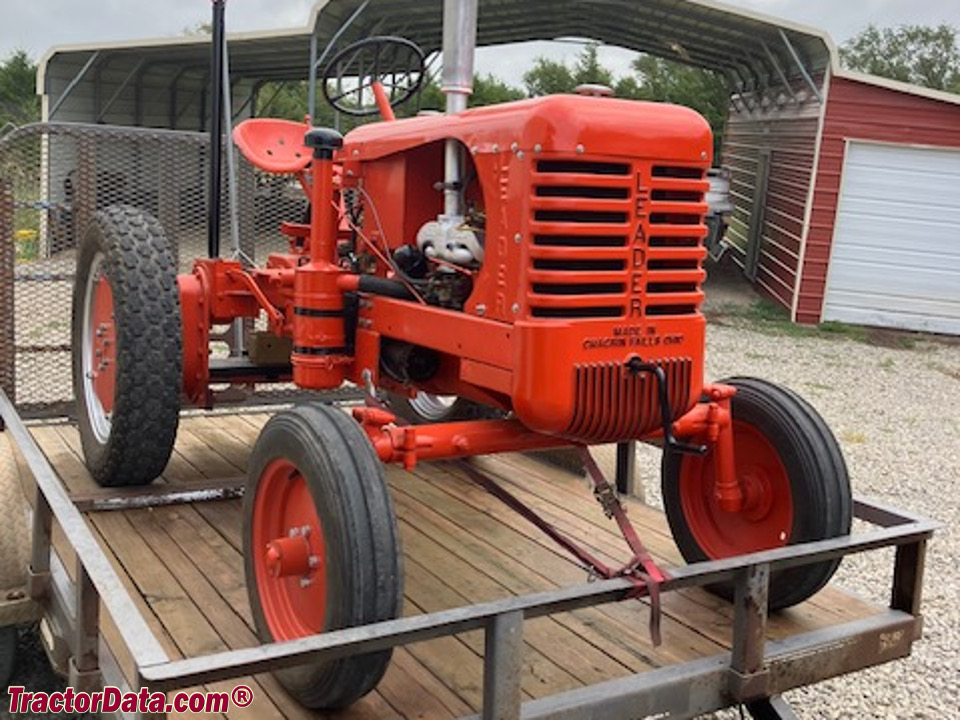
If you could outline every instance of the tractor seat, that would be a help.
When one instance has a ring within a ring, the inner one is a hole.
[[[304,144],[305,133],[311,129],[309,125],[288,120],[267,118],[247,119],[234,128],[233,139],[246,159],[258,168],[271,173],[282,174],[293,174],[301,172],[309,165],[312,159],[312,150]]]

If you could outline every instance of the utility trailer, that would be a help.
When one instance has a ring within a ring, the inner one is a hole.
[[[662,583],[663,645],[654,648],[645,627],[651,613],[647,600],[629,599],[636,587],[625,578],[587,582],[583,570],[559,555],[534,526],[504,516],[500,502],[466,480],[460,463],[421,464],[412,474],[395,468],[387,474],[400,521],[407,580],[403,618],[261,646],[252,627],[241,558],[240,495],[250,446],[269,415],[264,412],[185,416],[170,465],[162,478],[150,487],[118,490],[97,487],[83,466],[77,427],[67,423],[25,424],[5,395],[0,395],[5,485],[19,481],[32,510],[32,540],[26,586],[6,590],[0,611],[2,625],[40,618],[47,652],[73,688],[172,691],[183,688],[229,693],[241,684],[253,692],[250,706],[231,705],[227,717],[315,717],[290,698],[271,672],[303,663],[395,647],[393,663],[376,690],[336,717],[628,718],[645,717],[684,718],[742,703],[758,718],[794,718],[780,692],[908,656],[923,627],[920,606],[926,543],[936,528],[933,522],[866,501],[855,502],[855,515],[871,527],[856,534],[727,559],[683,566],[661,513],[628,499],[629,514],[670,576]],[[622,542],[578,478],[517,453],[473,460],[563,532],[584,543],[600,558],[616,561]],[[831,585],[795,608],[768,615],[766,593],[771,572],[886,547],[896,547],[889,606],[871,604]],[[732,605],[702,589],[723,579],[737,583]]]

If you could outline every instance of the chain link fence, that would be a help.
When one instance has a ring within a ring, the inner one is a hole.
[[[116,204],[134,205],[152,214],[162,223],[183,272],[188,272],[195,258],[207,256],[206,224],[209,177],[209,137],[203,133],[78,124],[36,124],[16,129],[0,138],[0,384],[25,416],[71,414],[73,401],[71,378],[71,308],[77,241],[97,210]],[[237,214],[231,218],[227,181],[222,185],[221,256],[236,254],[231,238],[239,237],[239,252],[261,266],[270,252],[282,252],[289,246],[279,231],[281,221],[302,221],[308,200],[294,177],[269,175],[256,170],[236,152]],[[230,334],[224,334],[215,352],[226,353]]]

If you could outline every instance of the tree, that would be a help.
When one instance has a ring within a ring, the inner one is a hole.
[[[712,71],[648,55],[640,55],[631,63],[637,77],[623,79],[616,86],[616,96],[644,100],[672,103],[689,107],[697,111],[707,119],[717,137],[723,132],[729,105],[729,90],[723,78]]]
[[[535,66],[524,74],[523,81],[528,94],[533,97],[572,92],[576,86],[572,72],[566,64],[548,59],[544,57],[538,57],[535,62]]]
[[[960,43],[957,29],[945,23],[935,27],[916,25],[904,25],[893,28],[880,28],[872,24],[864,30],[843,44],[840,49],[841,60],[845,67],[867,73],[948,92],[960,93]]]
[[[474,75],[473,92],[469,98],[468,107],[476,107],[518,100],[527,97],[522,90],[511,86],[489,74],[485,76]],[[420,109],[442,111],[445,106],[445,99],[438,81],[432,80],[423,87],[420,103]]]
[[[562,62],[555,61],[542,57],[536,59],[534,67],[524,74],[524,83],[529,95],[534,97],[552,94],[573,92],[577,86],[584,84],[599,84],[609,86],[614,86],[613,72],[599,64],[598,43],[587,43],[582,50],[572,68]]]
[[[40,100],[36,93],[36,65],[25,50],[15,50],[0,66],[0,125],[11,122],[17,125],[39,121],[40,117]]]

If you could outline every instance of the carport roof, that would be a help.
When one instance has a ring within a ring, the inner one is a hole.
[[[725,73],[740,90],[764,90],[799,79],[807,81],[836,63],[834,47],[827,33],[707,0],[479,0],[478,46],[572,37],[585,38]],[[303,28],[280,31],[228,34],[233,77],[256,80],[305,79],[309,65],[311,39],[315,33],[318,47],[325,48],[349,19],[354,19],[338,41],[344,43],[373,34],[399,34],[416,42],[429,53],[441,49],[443,0],[322,0],[315,5],[309,23]],[[52,110],[60,97],[83,82],[105,82],[103,75],[90,69],[109,67],[114,84],[146,71],[167,73],[173,78],[195,71],[202,76],[209,60],[209,39],[203,36],[53,48],[41,59],[37,90],[46,97],[45,108]],[[72,87],[52,87],[47,79],[52,76],[80,78]],[[110,96],[111,87],[99,87],[97,92]]]

